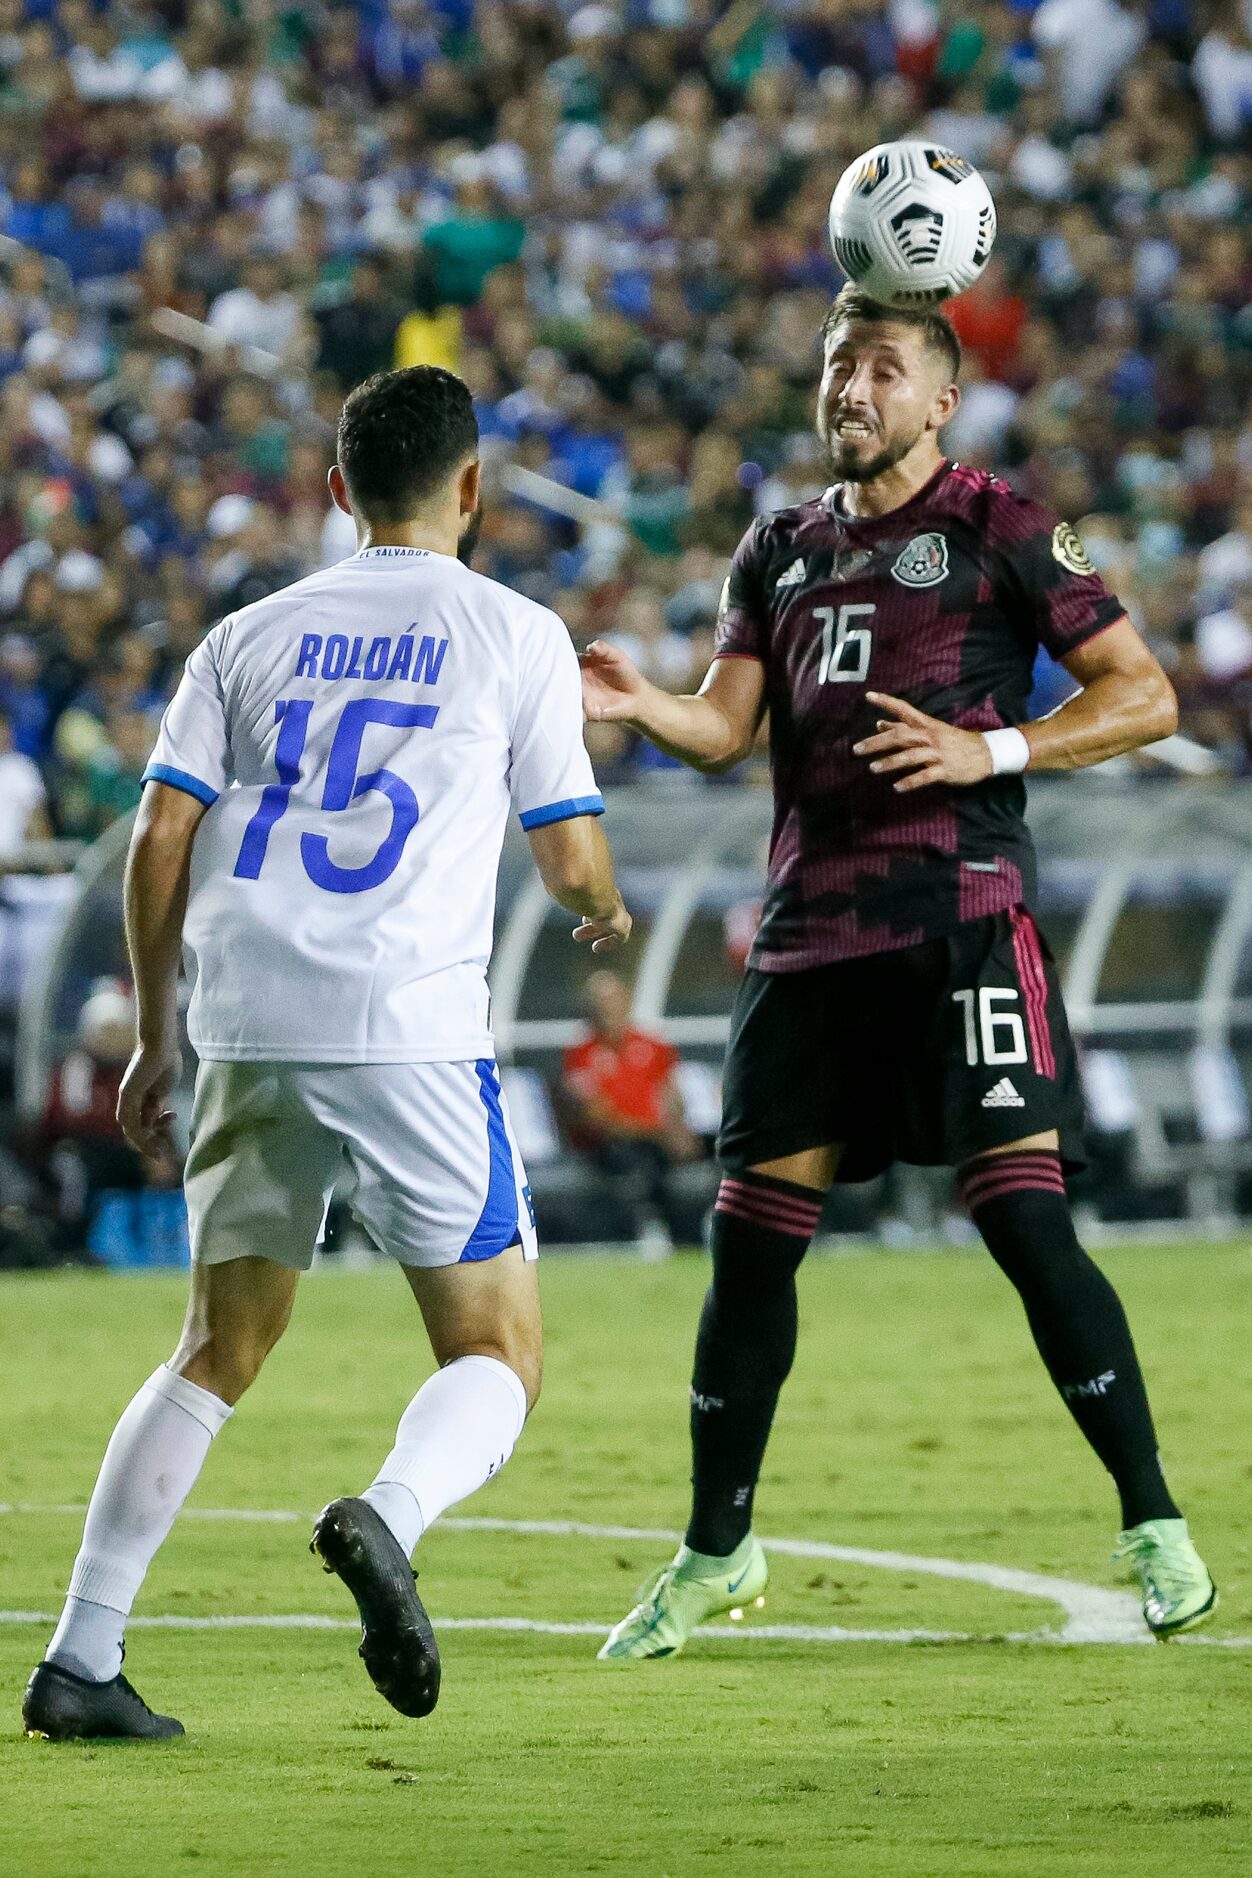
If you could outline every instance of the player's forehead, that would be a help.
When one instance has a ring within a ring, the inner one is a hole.
[[[903,321],[868,321],[849,317],[838,321],[826,332],[824,340],[824,360],[827,365],[838,362],[883,359],[890,361],[909,371],[922,368],[927,356],[926,339],[920,328]]]

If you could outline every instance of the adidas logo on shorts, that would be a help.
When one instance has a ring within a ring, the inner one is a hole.
[[[803,558],[797,558],[786,571],[779,576],[776,582],[776,590],[788,586],[802,584],[805,578],[805,564]]]
[[[1005,1076],[983,1096],[981,1103],[982,1108],[990,1108],[1025,1107],[1025,1100],[1018,1092],[1011,1081]]]

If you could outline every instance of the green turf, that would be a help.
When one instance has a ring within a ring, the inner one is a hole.
[[[250,1874],[638,1874],[642,1878],[901,1878],[1105,1878],[1246,1873],[1252,1864],[1252,1767],[1247,1714],[1252,1648],[700,1641],[678,1662],[611,1671],[594,1663],[595,1639],[446,1631],[443,1702],[424,1724],[396,1718],[367,1685],[349,1631],[135,1629],[127,1665],[143,1693],[187,1723],[189,1740],[165,1749],[54,1747],[20,1737],[17,1702],[45,1631],[3,1624],[0,1651],[9,1724],[0,1731],[0,1872],[40,1878],[250,1878]],[[1010,1292],[982,1259],[965,1253],[815,1259],[802,1276],[802,1352],[780,1416],[758,1512],[761,1532],[1016,1566],[1113,1587],[1114,1502],[1039,1371]],[[549,1259],[544,1268],[549,1370],[543,1405],[512,1464],[464,1514],[678,1528],[685,1506],[685,1398],[690,1342],[705,1272],[696,1258],[664,1265]],[[289,1334],[211,1458],[193,1507],[307,1510],[368,1480],[426,1363],[407,1290],[387,1271],[310,1279]],[[1247,1431],[1252,1394],[1246,1355],[1252,1260],[1246,1245],[1109,1253],[1149,1370],[1169,1470],[1224,1593],[1216,1635],[1252,1635]],[[1,1282],[0,1500],[46,1507],[83,1501],[116,1412],[175,1341],[181,1282],[61,1275]],[[434,1616],[613,1621],[663,1546],[439,1530],[421,1548],[422,1588]],[[153,1569],[137,1610],[155,1614],[346,1614],[343,1593],[306,1555],[306,1525],[184,1519]],[[1060,1621],[1050,1604],[933,1576],[778,1556],[766,1619],[779,1623],[963,1630],[985,1638]],[[78,1516],[45,1510],[0,1516],[0,1607],[54,1611],[78,1540]]]

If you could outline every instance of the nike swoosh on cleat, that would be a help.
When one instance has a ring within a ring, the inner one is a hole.
[[[734,1594],[746,1579],[751,1569],[750,1563],[733,1582],[728,1583],[727,1590],[728,1594]]]

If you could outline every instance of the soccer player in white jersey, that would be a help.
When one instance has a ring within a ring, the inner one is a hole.
[[[334,1184],[346,1165],[356,1174],[355,1212],[408,1278],[440,1366],[404,1411],[392,1450],[362,1496],[331,1501],[315,1523],[312,1547],[353,1593],[363,1624],[361,1654],[377,1688],[402,1714],[428,1714],[439,1694],[439,1654],[408,1563],[422,1531],[507,1461],[540,1388],[541,1349],[533,1210],[494,1063],[486,979],[499,857],[510,806],[518,812],[548,891],[581,921],[573,937],[600,952],[624,943],[631,929],[598,820],[603,807],[584,746],[578,660],[556,615],[473,572],[460,560],[479,513],[478,433],[468,389],[452,373],[424,367],[378,375],[345,402],[330,491],[357,522],[358,554],[220,622],[190,657],[149,766],[126,871],[126,922],[139,1010],[139,1043],[123,1084],[119,1115],[131,1143],[148,1153],[164,1144],[181,1067],[175,993],[181,940],[196,970],[187,1028],[199,1061],[186,1185],[193,1255],[189,1309],[180,1343],[124,1410],[100,1468],[62,1618],[23,1703],[27,1731],[54,1738],[181,1735],[180,1723],[150,1711],[121,1673],[125,1622],[148,1566],[197,1478],[210,1446],[287,1324],[300,1272],[309,1266]]]

